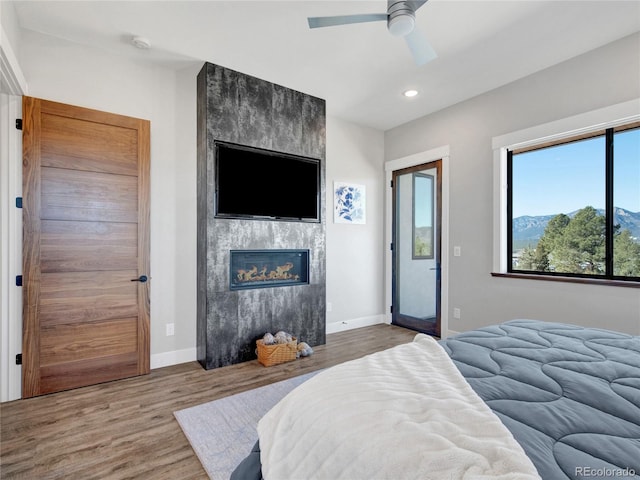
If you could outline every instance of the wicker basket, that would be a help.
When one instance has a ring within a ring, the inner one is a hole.
[[[297,340],[294,336],[290,342],[282,344],[265,345],[262,339],[256,340],[258,361],[265,366],[271,366],[295,360],[297,356]]]

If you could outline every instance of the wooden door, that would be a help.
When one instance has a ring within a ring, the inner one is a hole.
[[[149,125],[148,121],[27,97],[23,97],[23,359],[22,392],[23,398],[149,373],[149,283],[143,282],[149,274]]]

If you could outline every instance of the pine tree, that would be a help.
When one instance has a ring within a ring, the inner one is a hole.
[[[562,233],[561,241],[556,243],[552,256],[552,260],[557,272],[574,273],[605,274],[605,233],[606,225],[604,216],[598,214],[595,208],[588,206],[578,211],[575,216],[571,219]]]
[[[528,247],[523,250],[519,259],[519,269],[532,271],[601,275],[606,273],[605,248],[606,226],[605,216],[599,215],[595,208],[588,206],[578,211],[573,218],[563,214],[556,215],[548,223],[535,249]],[[615,225],[613,234],[614,238],[614,276],[640,277],[640,244],[632,236],[629,230],[620,231],[620,225]]]
[[[629,230],[624,230],[614,237],[614,275],[618,276],[635,277],[640,277],[640,244],[635,242]]]
[[[559,214],[552,218],[548,223],[542,236],[537,245],[535,250],[534,263],[535,267],[532,269],[539,271],[553,271],[554,269],[550,261],[550,257],[558,245],[562,243],[564,232],[571,219],[566,214]]]
[[[532,249],[529,245],[522,250],[518,259],[518,264],[517,266],[519,270],[524,270],[539,271],[536,259],[536,249]]]

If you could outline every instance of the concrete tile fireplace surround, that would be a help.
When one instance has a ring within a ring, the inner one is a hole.
[[[313,346],[325,343],[326,314],[325,223],[325,101],[278,85],[213,64],[205,63],[197,78],[198,169],[197,198],[198,239],[197,252],[197,338],[198,360],[206,370],[255,359],[255,340],[262,337],[265,332],[287,331]],[[216,142],[224,142],[320,160],[320,222],[305,222],[239,218],[215,218],[216,184]],[[260,257],[257,251],[279,253],[281,257],[269,260],[269,255]],[[232,263],[238,252],[246,252],[241,265]]]

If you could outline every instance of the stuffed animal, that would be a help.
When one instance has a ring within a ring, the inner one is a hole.
[[[313,349],[305,342],[300,342],[297,346],[298,353],[297,351],[298,356],[300,356],[305,357],[310,355],[313,353]]]

